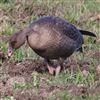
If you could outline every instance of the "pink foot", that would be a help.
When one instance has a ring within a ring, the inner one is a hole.
[[[50,74],[54,75],[54,73],[56,77],[58,74],[59,74],[61,70],[61,66],[57,66],[57,68],[55,68],[51,66],[48,65],[48,69]]]
[[[57,66],[57,68],[55,70],[55,76],[56,76],[60,73],[61,69],[61,66]]]
[[[53,75],[55,71],[55,68],[51,66],[48,65],[47,67],[49,71],[49,73]]]

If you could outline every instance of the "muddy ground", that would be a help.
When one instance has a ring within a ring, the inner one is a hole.
[[[54,77],[57,78],[55,76],[49,75],[46,65],[46,63],[41,59],[26,59],[22,61],[13,61],[9,60],[2,50],[0,52],[0,58],[1,62],[0,67],[0,96],[1,98],[6,97],[11,97],[16,100],[52,100],[48,98],[57,94],[57,93],[64,92],[68,93],[73,96],[82,96],[83,98],[89,95],[97,95],[100,93],[100,89],[99,80],[97,76],[97,79],[95,81],[97,85],[95,88],[90,89],[90,87],[87,87],[82,84],[79,85],[71,84],[62,85],[58,84],[51,84],[50,81],[50,77]],[[69,71],[73,73],[73,74],[77,72],[79,69],[79,65],[80,67],[80,69],[84,76],[85,77],[87,77],[90,69],[89,68],[88,66],[92,63],[88,61],[87,60],[80,63],[77,63],[76,60],[71,58],[71,62],[70,63],[66,63],[63,65],[64,67],[61,73],[62,73],[65,71]],[[91,55],[97,59],[99,59],[100,55],[100,52],[97,52],[97,51]],[[8,37],[6,37],[2,36],[0,40],[2,41],[9,40]],[[62,100],[61,97],[57,96],[56,99],[57,100]],[[98,74],[96,75],[99,76]]]

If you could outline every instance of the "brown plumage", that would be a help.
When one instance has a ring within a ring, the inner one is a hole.
[[[96,37],[96,35],[92,33],[87,31],[79,30],[73,25],[66,21],[58,17],[48,16],[47,17],[43,17],[35,21],[29,25],[29,27],[16,33],[10,38],[8,52],[8,56],[11,56],[13,50],[16,49],[17,49],[25,43],[26,39],[29,45],[33,50],[34,51],[40,56],[46,59],[48,65],[48,69],[51,74],[54,74],[54,71],[57,75],[60,71],[62,66],[58,65],[59,67],[54,68],[50,61],[51,59],[55,59],[59,60],[60,59],[64,59],[68,57],[74,53],[76,51],[80,50],[81,46],[82,48],[83,40],[83,35],[81,34],[88,35]]]

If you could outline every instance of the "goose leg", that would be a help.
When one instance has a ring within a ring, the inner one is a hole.
[[[55,69],[55,76],[56,76],[60,73],[61,69],[61,66],[60,65],[56,67],[58,68]]]
[[[49,71],[50,74],[54,75],[55,71],[55,70],[56,69],[51,66],[47,65],[47,67]]]
[[[59,58],[58,60],[58,64],[55,70],[55,74],[56,76],[61,72],[63,65],[63,63],[65,59],[63,58]]]
[[[46,59],[45,60],[47,63],[47,67],[50,74],[54,75],[55,71],[55,68],[50,60]]]
[[[63,58],[59,58],[58,61],[56,68],[51,61],[47,59],[44,60],[47,62],[47,67],[50,74],[57,76],[60,72],[62,69],[64,60],[66,59]]]

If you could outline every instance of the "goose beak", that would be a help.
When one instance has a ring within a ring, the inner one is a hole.
[[[7,54],[8,56],[9,59],[12,55],[13,53],[13,48],[9,47],[8,50]]]

